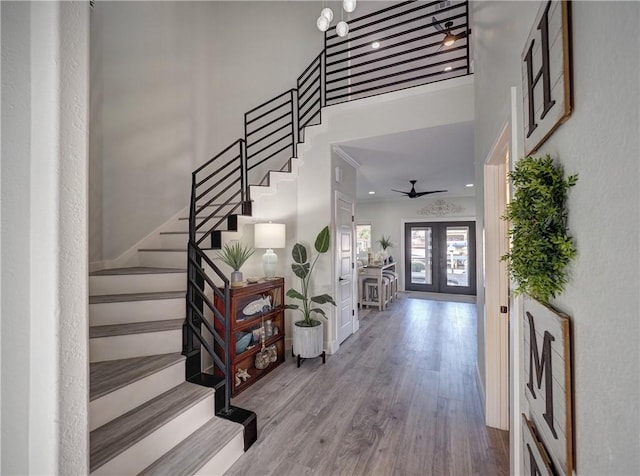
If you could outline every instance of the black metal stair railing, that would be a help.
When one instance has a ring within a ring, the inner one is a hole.
[[[187,356],[187,380],[225,387],[224,401],[217,399],[220,414],[231,414],[230,395],[232,380],[229,358],[229,280],[205,251],[222,247],[221,231],[237,229],[237,216],[251,214],[250,185],[262,185],[268,182],[269,170],[283,170],[297,154],[297,144],[304,142],[305,127],[320,124],[322,107],[470,74],[469,54],[468,0],[421,2],[411,0],[394,5],[349,21],[349,35],[344,38],[338,37],[334,27],[325,32],[324,49],[297,78],[295,87],[252,109],[245,114],[244,136],[193,172],[189,223],[187,300],[186,319],[183,328],[183,354]],[[213,374],[202,373],[202,348],[207,353],[214,369]],[[443,46],[443,26],[458,39],[453,45]]]

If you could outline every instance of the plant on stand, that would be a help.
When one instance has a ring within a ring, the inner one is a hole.
[[[251,247],[235,240],[234,242],[226,243],[221,251],[217,253],[218,258],[234,270],[231,274],[230,279],[232,287],[240,287],[244,285],[243,280],[243,276],[240,270],[244,263],[253,255],[254,251]]]
[[[299,291],[292,288],[287,291],[286,295],[290,298],[300,300],[301,304],[288,304],[284,307],[288,309],[300,310],[304,319],[294,322],[293,329],[293,352],[298,358],[298,367],[302,358],[311,358],[323,355],[324,362],[323,339],[323,322],[312,317],[314,313],[326,318],[324,310],[317,306],[329,303],[336,307],[335,299],[327,293],[309,297],[310,280],[319,256],[329,251],[330,235],[329,227],[325,226],[317,236],[314,244],[317,254],[313,262],[309,264],[306,246],[299,243],[295,244],[292,251],[293,262],[292,269],[294,273],[301,281],[301,287]]]

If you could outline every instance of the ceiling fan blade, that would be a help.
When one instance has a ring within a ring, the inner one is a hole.
[[[469,32],[466,30],[456,35],[455,36],[456,40],[461,39],[467,37]]]
[[[409,192],[408,192],[397,190],[392,189],[392,191],[405,194],[408,195],[409,195]]]
[[[432,21],[435,28],[440,32],[441,32],[445,33],[446,31],[442,26],[438,20],[434,17],[432,17]]]
[[[438,190],[434,191],[429,191],[421,192],[417,192],[415,196],[418,197],[430,194],[437,193],[447,192],[447,190]]]

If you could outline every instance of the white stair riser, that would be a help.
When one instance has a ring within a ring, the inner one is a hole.
[[[169,450],[182,441],[209,419],[214,416],[214,397],[213,392],[211,395],[185,411],[137,443],[95,470],[91,475],[120,475],[137,474],[151,464]]]
[[[185,318],[185,298],[176,298],[172,299],[164,299],[102,303],[89,305],[90,326],[96,326],[118,324],[124,324],[134,322],[146,322],[160,320],[167,320]]]
[[[185,268],[187,265],[187,258],[186,247],[184,251],[138,251],[139,261],[141,266],[156,267]]]
[[[175,291],[186,290],[186,272],[182,273],[133,274],[125,275],[90,276],[89,281],[90,295],[101,295],[154,292]],[[185,264],[180,268],[186,268]]]
[[[161,234],[160,237],[161,248],[183,249],[187,250],[188,238],[188,234]]]
[[[90,362],[97,362],[131,358],[165,353],[182,352],[182,329],[176,330],[132,334],[95,338],[91,338],[89,342],[90,350]]]
[[[221,475],[222,474],[233,465],[244,452],[244,442],[243,431],[241,430],[228,444],[217,453],[201,468],[196,473],[196,475],[207,476]]]
[[[93,430],[178,385],[185,381],[185,365],[183,359],[172,365],[94,400],[89,403],[89,432]]]

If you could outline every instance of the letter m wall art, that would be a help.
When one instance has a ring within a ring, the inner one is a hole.
[[[573,449],[572,395],[570,318],[528,297],[525,297],[522,340],[523,363],[521,388],[526,398],[528,409],[523,415],[523,452],[525,474],[548,475],[571,475],[574,466]]]

